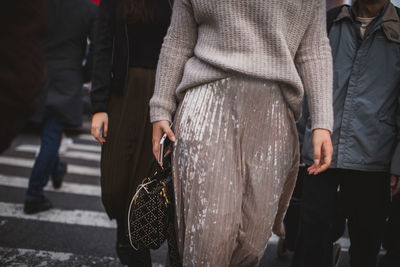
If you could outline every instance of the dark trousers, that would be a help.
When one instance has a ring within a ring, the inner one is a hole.
[[[381,259],[379,267],[396,267],[400,266],[400,193],[399,195],[394,196],[392,200],[390,211],[390,216],[388,221],[386,225],[385,233],[383,242],[383,246],[386,250],[386,254]]]
[[[385,173],[371,172],[337,169],[331,169],[316,176],[307,174],[303,181],[302,204],[301,208],[299,232],[292,264],[293,267],[332,267],[332,223],[335,204],[339,203],[343,213],[348,221],[348,228],[351,244],[350,251],[351,267],[375,267],[377,254],[379,253],[383,237],[384,226],[390,200],[389,174]],[[340,194],[336,193],[340,187]]]
[[[36,159],[30,176],[28,189],[26,193],[26,199],[31,200],[37,199],[43,197],[43,189],[48,182],[50,175],[55,172],[61,171],[59,163],[58,151],[61,143],[62,135],[65,129],[64,124],[54,119],[50,118],[44,121],[44,125],[42,130],[40,151]]]

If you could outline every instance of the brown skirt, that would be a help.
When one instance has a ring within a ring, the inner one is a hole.
[[[101,167],[101,179],[102,199],[106,212],[111,219],[117,219],[126,222],[127,214],[127,210],[130,198],[139,184],[149,173],[153,156],[152,153],[152,127],[149,117],[149,109],[148,104],[153,93],[155,77],[155,70],[151,69],[135,68],[129,68],[129,77],[124,96],[111,95],[108,109],[109,121],[108,135],[105,143],[102,148]]]

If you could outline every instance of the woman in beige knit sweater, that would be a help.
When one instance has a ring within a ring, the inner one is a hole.
[[[295,183],[299,158],[295,120],[299,117],[304,89],[307,93],[314,134],[315,163],[308,171],[315,174],[324,171],[330,164],[332,149],[330,134],[333,122],[332,101],[332,65],[331,54],[325,28],[325,1],[317,0],[206,0],[175,0],[171,25],[164,42],[159,61],[154,95],[150,102],[151,120],[153,124],[153,152],[157,157],[160,138],[165,131],[174,143],[173,161],[178,246],[183,266],[257,266],[261,258],[272,231],[278,234],[284,234],[281,222]],[[169,127],[174,117],[174,133]]]

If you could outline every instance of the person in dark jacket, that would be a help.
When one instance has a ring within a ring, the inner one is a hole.
[[[151,266],[151,260],[149,250],[141,249],[137,251],[131,248],[127,236],[127,210],[130,200],[139,183],[149,175],[152,161],[152,143],[151,136],[152,128],[149,117],[148,105],[153,92],[157,62],[164,36],[167,31],[170,21],[172,1],[166,0],[121,0],[117,1],[107,0],[100,0],[100,10],[95,39],[94,72],[91,96],[93,112],[92,125],[92,135],[102,144],[101,175],[102,200],[106,211],[110,218],[117,220],[117,239],[116,250],[122,264],[126,264],[130,266]]]
[[[83,115],[82,88],[84,77],[82,63],[84,58],[87,41],[93,35],[94,25],[97,14],[97,6],[89,0],[46,0],[49,11],[50,25],[48,37],[44,47],[45,60],[48,77],[45,85],[41,91],[39,109],[34,120],[42,123],[41,146],[30,176],[24,209],[25,213],[31,214],[51,208],[51,203],[43,194],[43,190],[51,175],[53,182],[53,186],[58,189],[61,185],[62,178],[66,171],[66,165],[59,162],[58,151],[63,133],[66,127],[75,127],[81,124]]]
[[[39,0],[35,1],[27,0],[21,0],[17,1],[3,1],[0,11],[0,34],[2,37],[0,44],[0,121],[2,125],[0,128],[0,153],[9,147],[12,140],[24,127],[36,109],[39,92],[45,81],[45,70],[43,52],[43,43],[46,37],[48,25],[47,9],[45,0]]]
[[[399,12],[389,0],[357,0],[352,7],[343,6],[328,12],[328,19],[335,12],[333,23],[330,29],[329,36],[334,61],[334,89],[333,93],[335,122],[332,137],[334,151],[331,168],[323,174],[306,176],[303,181],[303,186],[299,233],[293,260],[293,267],[323,267],[332,266],[332,243],[330,239],[332,228],[333,208],[338,200],[347,221],[351,246],[349,251],[351,267],[375,267],[378,253],[381,247],[384,227],[390,201],[390,189],[393,195],[399,192],[400,158],[400,23]],[[313,158],[310,124],[308,121],[302,147],[302,159],[308,165],[312,164]],[[340,186],[339,196],[337,200],[337,191]]]

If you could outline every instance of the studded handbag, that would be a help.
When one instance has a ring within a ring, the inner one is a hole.
[[[128,218],[128,230],[130,242],[133,248],[137,249],[141,246],[152,249],[158,249],[168,237],[168,229],[170,222],[172,219],[172,205],[173,200],[172,187],[172,174],[170,160],[167,160],[161,168],[158,164],[153,175],[143,180],[141,184],[138,187],[129,205]]]

